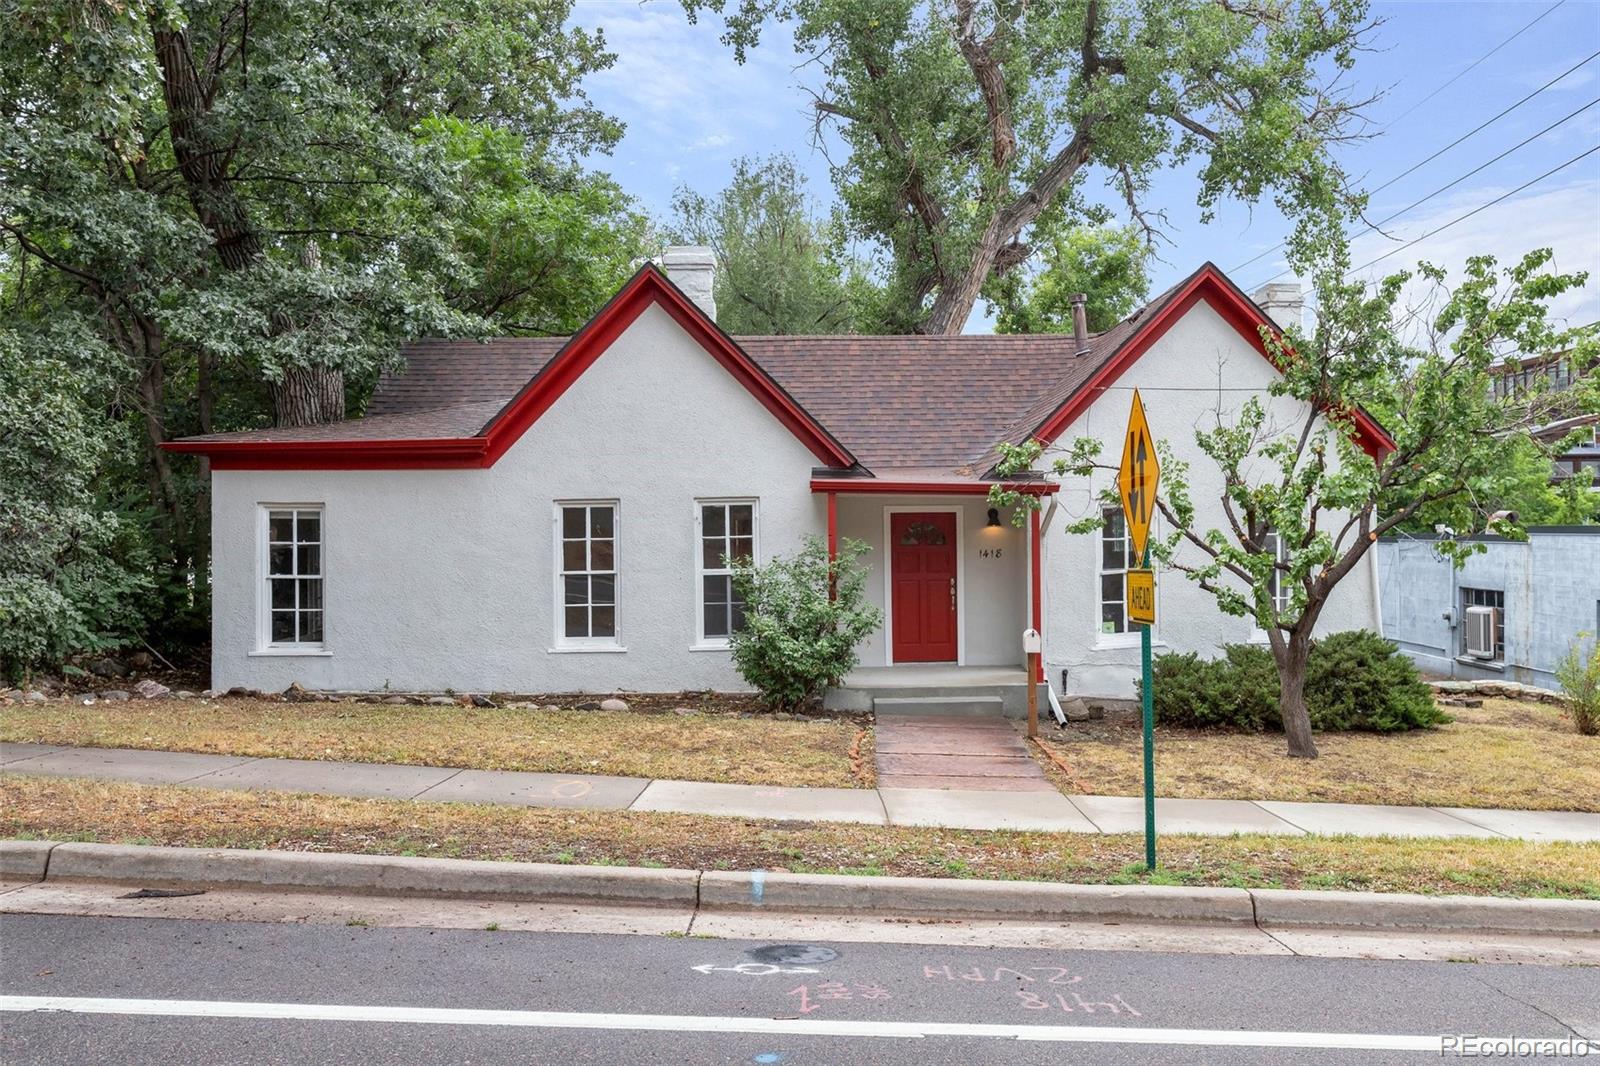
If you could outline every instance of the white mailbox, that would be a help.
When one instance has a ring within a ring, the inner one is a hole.
[[[1023,634],[1023,649],[1025,654],[1039,654],[1042,650],[1042,642],[1040,632],[1029,627]]]

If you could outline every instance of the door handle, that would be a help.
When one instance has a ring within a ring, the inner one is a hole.
[[[956,608],[956,580],[954,576],[949,579],[950,599],[950,605],[953,613]]]

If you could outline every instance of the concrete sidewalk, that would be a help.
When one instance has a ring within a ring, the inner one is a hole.
[[[526,806],[675,812],[764,819],[975,829],[1010,829],[1114,834],[1143,831],[1142,804],[1138,797],[1065,796],[1058,793],[888,787],[876,789],[792,788],[597,776],[474,770],[385,764],[257,758],[129,749],[78,748],[0,743],[0,772],[231,789],[288,791],[341,796],[493,803]],[[1246,833],[1427,837],[1517,838],[1540,841],[1600,841],[1600,813],[1416,807],[1266,801],[1157,799],[1157,825],[1162,832],[1219,835]]]

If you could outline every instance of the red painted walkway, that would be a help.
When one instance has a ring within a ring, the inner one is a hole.
[[[878,715],[875,732],[875,759],[878,788],[910,788],[1053,792],[1057,791],[1028,752],[1022,732],[1010,720],[996,717],[922,716]]]

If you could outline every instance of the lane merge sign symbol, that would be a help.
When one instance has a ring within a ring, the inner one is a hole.
[[[1149,530],[1155,509],[1155,503],[1160,474],[1160,466],[1139,392],[1135,389],[1126,430],[1124,448],[1118,475],[1118,488],[1128,535],[1133,552],[1133,561],[1141,566],[1144,562]]]

